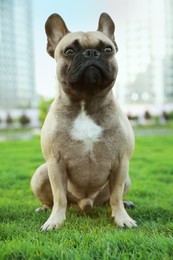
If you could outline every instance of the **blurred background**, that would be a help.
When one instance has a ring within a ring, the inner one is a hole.
[[[46,37],[44,28],[45,22],[49,15],[55,12],[60,14],[65,21],[70,31],[92,31],[97,29],[99,15],[103,12],[108,12],[114,21],[116,26],[116,31],[115,36],[119,49],[117,56],[119,67],[119,74],[114,88],[114,92],[124,110],[127,114],[133,125],[165,125],[173,119],[173,15],[173,0],[90,0],[86,1],[80,0],[71,1],[67,0],[0,0],[0,140],[6,139],[10,130],[10,136],[21,128],[25,130],[24,138],[27,138],[26,130],[33,129],[40,129],[51,102],[56,93],[57,84],[55,74],[56,62],[46,53]],[[28,131],[28,135],[32,134]]]

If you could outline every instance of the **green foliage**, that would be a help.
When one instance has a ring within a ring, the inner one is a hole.
[[[173,120],[173,111],[172,111],[168,113],[167,112],[168,120]]]
[[[22,114],[19,119],[19,121],[22,126],[26,126],[27,125],[30,123],[30,119],[27,115],[23,114]]]
[[[136,120],[137,121],[139,117],[137,115],[133,115],[129,113],[128,112],[127,116],[129,120]]]
[[[43,233],[39,229],[49,216],[50,212],[40,213],[35,213],[34,210],[40,204],[32,194],[29,185],[31,177],[34,171],[43,161],[40,149],[39,139],[35,139],[31,141],[11,141],[0,143],[1,157],[0,174],[0,259],[25,259],[30,260],[45,259],[76,260],[101,259],[105,260],[114,259],[124,260],[129,259],[167,259],[173,259],[173,190],[172,186],[173,180],[173,168],[172,151],[173,135],[167,136],[137,137],[135,152],[131,162],[130,172],[132,180],[132,188],[126,199],[133,201],[136,205],[135,210],[128,210],[129,214],[138,222],[138,228],[128,230],[124,229],[118,229],[111,220],[109,206],[99,207],[94,207],[92,211],[86,215],[80,211],[77,207],[70,207],[67,211],[67,219],[63,226],[59,230]]]
[[[47,99],[43,97],[42,96],[39,106],[40,113],[39,114],[39,119],[42,126],[44,122],[44,121],[49,110],[51,104],[53,100],[54,99]]]
[[[7,114],[6,121],[7,125],[11,125],[13,123],[13,119],[10,114]]]
[[[144,114],[144,118],[147,120],[151,119],[152,117],[149,111],[145,111]]]

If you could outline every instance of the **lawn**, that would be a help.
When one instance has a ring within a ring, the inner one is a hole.
[[[36,167],[43,162],[40,147],[39,140],[35,139],[28,141],[9,141],[0,143],[0,255],[0,259],[62,259],[66,260],[77,259],[82,260],[97,259],[101,260],[116,259],[157,259],[173,259],[173,135],[165,136],[137,137],[135,152],[131,162],[130,172],[132,180],[132,187],[126,199],[131,200],[136,204],[136,208],[132,210],[128,210],[130,215],[138,222],[138,228],[130,229],[118,229],[111,220],[109,206],[103,207],[95,207],[87,216],[76,207],[72,207],[67,210],[67,220],[60,230],[43,233],[39,230],[40,227],[48,217],[51,212],[39,213],[35,213],[34,210],[40,204],[32,194],[29,183],[32,175]]]

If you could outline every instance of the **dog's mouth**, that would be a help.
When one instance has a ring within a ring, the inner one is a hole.
[[[90,86],[94,86],[97,85],[101,86],[101,84],[103,80],[103,74],[99,67],[94,64],[92,64],[88,66],[85,70],[81,77],[83,82],[84,82],[85,85],[86,83],[90,85]]]
[[[72,85],[77,83],[79,82],[83,84],[84,84],[84,86],[89,85],[93,86],[100,85],[103,80],[104,76],[103,70],[100,65],[96,62],[91,61],[87,61],[82,68],[81,67],[79,71],[78,69],[78,73],[73,73],[70,75],[70,79],[69,83]]]
[[[67,83],[73,88],[81,90],[82,89],[88,91],[98,91],[99,89],[103,89],[107,86],[114,80],[110,71],[109,67],[102,63],[96,60],[88,60],[80,64],[75,64],[75,66],[72,66],[67,76]]]

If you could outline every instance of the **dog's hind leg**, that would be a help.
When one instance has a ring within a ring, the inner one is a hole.
[[[34,194],[41,202],[43,206],[37,209],[36,208],[36,212],[46,210],[49,208],[52,208],[53,204],[53,199],[52,192],[49,179],[48,174],[46,163],[37,168],[37,169],[33,176],[31,180],[31,187]]]

